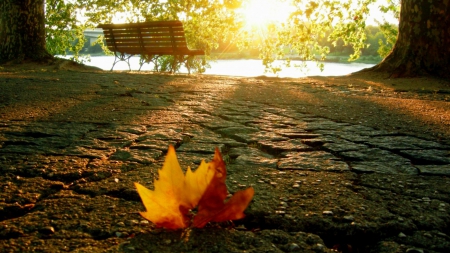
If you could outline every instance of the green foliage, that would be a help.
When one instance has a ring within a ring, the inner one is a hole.
[[[398,27],[393,25],[389,23],[384,19],[384,20],[378,23],[381,31],[385,39],[379,39],[378,44],[379,42],[379,47],[378,52],[380,56],[384,58],[389,54],[396,42],[398,34]],[[399,19],[400,15],[400,0],[387,0],[387,4],[380,7],[380,10],[385,13],[393,13],[395,18]]]
[[[233,12],[228,9],[222,1],[218,0],[149,0],[145,1],[135,0],[68,0],[64,1],[48,0],[46,4],[46,12],[47,44],[49,52],[56,54],[65,55],[69,52],[74,54],[74,59],[80,61],[80,51],[85,43],[82,31],[88,28],[94,28],[100,23],[110,23],[117,19],[121,19],[121,22],[138,22],[158,20],[182,20],[184,23],[187,40],[191,48],[204,49],[208,56],[212,48],[217,47],[219,42],[225,39],[231,31],[237,30],[237,24],[234,20]],[[204,67],[196,65],[200,72]],[[225,1],[228,5],[230,1]]]
[[[374,35],[370,34],[367,38],[366,19],[369,14],[369,5],[373,4],[376,0],[343,1],[331,0],[315,1],[294,0],[290,1],[295,8],[286,22],[277,24],[273,23],[269,24],[264,30],[265,34],[261,36],[261,28],[258,26],[258,32],[252,30],[246,32],[241,40],[246,42],[241,45],[246,49],[254,44],[259,44],[260,56],[268,71],[276,71],[280,66],[273,66],[274,61],[280,59],[287,59],[286,65],[290,64],[289,59],[293,58],[306,61],[313,60],[324,60],[329,53],[338,47],[348,55],[350,55],[349,60],[355,60],[365,51],[369,51],[370,44],[375,45],[378,43],[378,39],[382,34]],[[374,55],[377,52],[369,52]],[[287,54],[285,48],[289,49]],[[251,40],[249,38],[257,36]]]
[[[47,0],[46,3],[46,36],[47,50],[52,54],[66,55],[67,51],[74,51],[73,44],[70,42],[77,40],[76,31],[72,29],[74,25],[77,21],[75,16],[71,14],[75,11],[75,6],[72,4],[67,4],[63,1],[53,0]],[[84,37],[79,40],[82,43]]]
[[[380,56],[384,58],[385,57],[390,53],[397,39],[398,33],[398,27],[388,23],[385,23],[379,26],[383,35],[384,39],[379,38],[381,39],[378,40],[379,46],[378,52]]]
[[[85,29],[96,27],[100,23],[117,23],[117,18],[123,22],[138,22],[158,20],[183,20],[187,39],[190,48],[203,49],[207,53],[206,60],[210,59],[211,51],[227,43],[235,44],[240,50],[249,51],[259,50],[259,55],[268,71],[276,72],[283,67],[273,63],[277,60],[285,59],[284,65],[289,65],[291,59],[310,60],[322,60],[337,47],[345,48],[351,55],[350,59],[355,61],[362,53],[372,55],[376,53],[368,46],[381,42],[378,52],[384,55],[394,42],[394,27],[382,26],[381,33],[367,33],[366,20],[369,10],[368,6],[377,0],[351,0],[347,1],[333,0],[278,0],[278,2],[289,3],[292,8],[285,21],[278,22],[272,21],[249,27],[246,23],[245,14],[241,10],[252,0],[84,0],[46,0],[46,14],[47,48],[53,54],[65,55],[71,52],[74,60],[83,61],[80,52],[86,42],[83,35]],[[203,72],[208,61],[197,61],[192,63],[198,72]],[[388,5],[382,7],[388,12],[395,9],[393,0],[389,0]],[[161,66],[169,66],[170,57],[161,57]],[[97,42],[104,49],[101,38]]]
[[[176,72],[179,70],[180,66],[180,64],[175,60],[174,56],[162,56],[157,58],[157,64],[155,64],[155,71],[168,72]]]

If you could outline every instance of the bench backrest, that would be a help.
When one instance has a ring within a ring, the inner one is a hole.
[[[103,29],[108,49],[115,52],[130,54],[140,54],[144,52],[148,54],[174,54],[189,51],[186,42],[183,26],[181,21],[153,21],[149,22],[120,24],[101,24],[98,27]]]

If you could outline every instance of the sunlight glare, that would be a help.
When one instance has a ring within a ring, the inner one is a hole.
[[[257,26],[266,25],[270,23],[278,23],[285,22],[293,10],[294,8],[288,2],[290,1],[268,0],[248,0],[244,2],[241,12],[244,16],[246,27],[252,27]]]

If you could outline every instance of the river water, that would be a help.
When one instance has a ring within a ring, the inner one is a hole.
[[[264,75],[271,77],[288,77],[295,78],[309,76],[340,76],[345,75],[367,68],[374,66],[374,64],[352,63],[324,63],[325,67],[323,71],[318,68],[314,62],[307,62],[307,69],[301,69],[294,66],[301,64],[301,62],[295,61],[291,61],[291,67],[284,67],[283,70],[275,74],[266,72],[261,60],[219,60],[217,61],[210,62],[211,68],[208,68],[204,74],[251,77]],[[114,56],[95,56],[97,57],[92,57],[90,62],[84,64],[98,67],[104,70],[110,70],[114,61]],[[139,70],[139,57],[132,57],[130,60],[131,70]],[[115,65],[114,70],[128,70],[128,65],[124,62],[120,62]],[[152,64],[144,64],[141,70],[152,70],[153,66]],[[187,69],[181,69],[180,73],[187,73]]]

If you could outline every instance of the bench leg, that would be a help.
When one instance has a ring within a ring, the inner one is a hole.
[[[116,63],[120,61],[121,61],[120,56],[119,58],[115,52],[115,57],[112,67],[110,71],[113,71],[113,69]]]
[[[145,62],[145,60],[141,55],[140,60],[139,62],[140,66],[138,71],[140,71],[142,67]]]
[[[177,60],[178,62],[177,56],[174,56],[174,58],[171,65],[171,71],[170,69],[171,74],[174,74],[176,70]]]
[[[189,76],[190,74],[191,65],[190,63],[192,62],[190,61],[194,59],[194,56],[190,55],[192,56],[189,56],[187,57],[185,65],[188,71]]]
[[[114,52],[115,56],[114,62],[112,67],[110,71],[112,71],[114,67],[116,64],[117,63],[121,61],[125,61],[128,65],[129,69],[129,71],[131,71],[131,67],[129,62],[130,58],[134,55],[130,55],[128,56],[122,53],[120,54],[116,54],[118,53]]]

